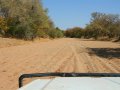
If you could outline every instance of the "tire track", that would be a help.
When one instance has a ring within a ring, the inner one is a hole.
[[[87,73],[111,73],[120,73],[120,60],[118,59],[109,60],[104,58],[99,57],[96,55],[92,55],[88,53],[91,50],[87,47],[96,48],[97,45],[97,48],[102,47],[98,44],[105,45],[103,44],[107,45],[105,47],[108,45],[107,43],[101,44],[102,42],[101,43],[97,41],[82,41],[79,39],[67,39],[63,38],[65,39],[60,39],[40,44],[41,43],[36,43],[28,45],[21,46],[19,47],[15,47],[5,48],[0,50],[0,74],[1,79],[0,80],[1,84],[0,85],[0,90],[8,90],[6,89],[12,90],[16,90],[18,82],[17,82],[19,74],[24,72],[27,73],[31,73],[58,72],[68,72]],[[95,45],[92,44],[96,43],[95,44]],[[11,84],[12,82],[12,86]]]
[[[72,53],[69,52],[69,49],[66,45],[65,47],[60,50],[62,51],[58,51],[60,52],[56,54],[53,58],[49,59],[50,63],[47,63],[46,67],[41,69],[40,71],[51,72],[55,72],[58,67],[59,69],[59,66],[65,62],[70,56],[68,56]],[[63,54],[63,52],[64,52],[64,53]],[[51,60],[52,60],[52,61],[51,62]]]
[[[55,72],[74,72],[74,64],[73,60],[74,58],[73,54],[67,58],[66,59]]]
[[[87,67],[85,64],[84,59],[83,61],[83,57],[80,57],[79,59],[79,55],[76,51],[73,45],[70,45],[70,47],[73,53],[74,53],[74,58],[75,56],[74,61],[75,64],[74,65],[75,70],[74,68],[74,72],[88,72]]]
[[[107,72],[109,69],[110,72],[108,73],[119,73],[118,69],[117,71],[116,68],[112,67],[114,66],[111,66],[109,62],[104,59],[100,58],[101,57],[97,57],[96,57],[98,61],[99,59],[99,61],[103,66],[103,67],[107,69]]]

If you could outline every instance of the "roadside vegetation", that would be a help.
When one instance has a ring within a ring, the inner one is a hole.
[[[78,27],[74,27],[66,30],[67,31],[62,31],[60,28],[56,27],[55,26],[53,22],[48,15],[48,9],[44,9],[44,8],[42,5],[42,4],[41,0],[0,0],[0,37],[7,37],[23,39],[28,40],[33,40],[36,38],[58,38],[66,36],[66,37],[77,38],[85,38],[90,39],[88,38],[93,38],[96,40],[110,40],[115,39],[113,40],[119,41],[120,39],[120,15],[114,14],[108,14],[96,12],[92,13],[91,18],[91,20],[89,24],[87,24],[85,28]]]
[[[65,36],[73,38],[73,37],[78,38],[85,38],[89,39],[90,38],[94,38],[96,40],[110,40],[115,39],[113,40],[119,41],[120,39],[120,15],[110,14],[108,14],[96,12],[94,13],[92,13],[91,17],[92,16],[91,20],[89,24],[87,24],[85,28],[76,27],[69,29],[68,28],[65,32]]]
[[[22,39],[29,40],[33,40],[33,39],[38,37],[43,38],[54,38],[63,37],[63,33],[60,29],[55,27],[54,24],[47,14],[48,10],[43,8],[41,0],[0,0],[0,36],[3,37],[9,37]]]

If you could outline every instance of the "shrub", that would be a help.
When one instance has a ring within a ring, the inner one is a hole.
[[[1,36],[4,35],[5,35],[5,33],[8,29],[7,23],[5,19],[4,18],[0,16],[0,32]]]

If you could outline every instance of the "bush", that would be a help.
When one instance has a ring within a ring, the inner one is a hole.
[[[5,35],[5,31],[6,33],[8,29],[7,22],[8,21],[4,20],[6,19],[0,16],[0,36],[1,36]]]
[[[65,31],[65,35],[66,37],[77,38],[81,38],[83,35],[83,29],[79,27],[74,27],[76,28],[72,28]]]
[[[7,0],[3,0],[1,1],[0,2],[0,15],[4,17],[4,19],[0,17],[0,32],[1,34],[4,30],[6,36],[7,36],[29,40],[30,40],[36,37],[49,37],[47,36],[54,38],[58,36],[59,37],[60,37],[59,32],[57,35],[56,32],[58,31],[54,30],[54,25],[52,21],[47,14],[47,11],[43,9],[42,4],[40,0],[11,0],[13,1]],[[7,31],[6,32],[7,28],[6,27],[8,23],[9,30]]]
[[[37,31],[37,37],[38,37],[41,38],[39,37],[43,38],[47,38],[48,36],[42,28],[41,30]]]

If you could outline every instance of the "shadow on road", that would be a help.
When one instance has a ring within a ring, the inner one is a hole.
[[[120,59],[120,48],[90,48],[90,51],[92,51],[88,54],[96,54],[97,56],[110,59],[115,58]]]

